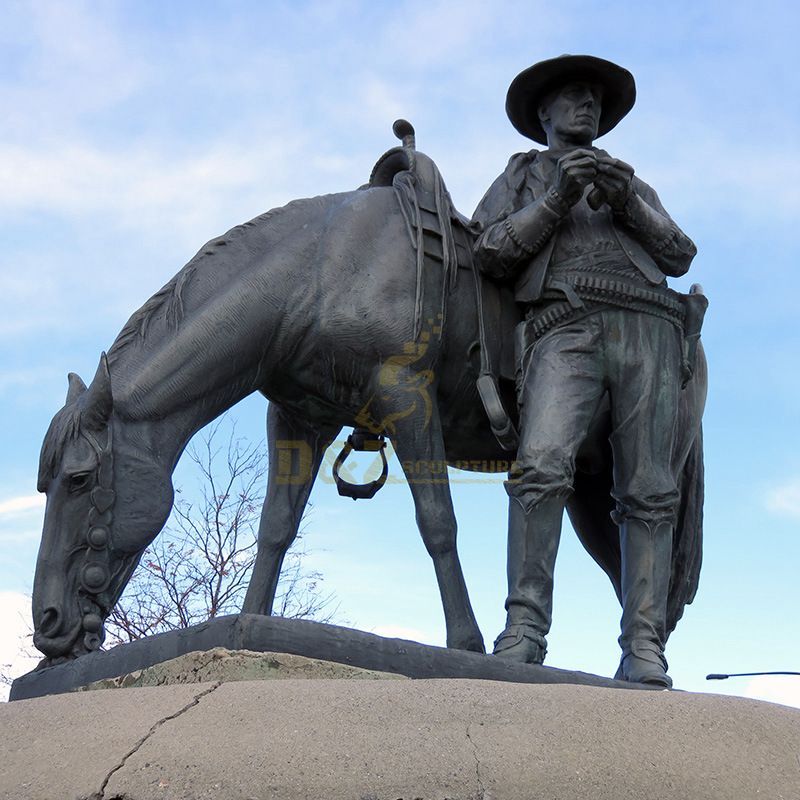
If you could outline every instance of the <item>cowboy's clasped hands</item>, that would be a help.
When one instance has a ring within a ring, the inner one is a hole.
[[[607,154],[597,154],[597,171],[594,181],[594,185],[601,193],[604,199],[612,209],[619,211],[623,209],[632,191],[632,180],[635,170],[628,164]]]
[[[558,159],[555,179],[553,187],[564,201],[571,206],[578,202],[583,195],[585,187],[594,181],[598,173],[598,159],[596,154],[592,149],[584,148],[577,148]]]

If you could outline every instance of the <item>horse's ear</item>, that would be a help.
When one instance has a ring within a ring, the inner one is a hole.
[[[95,376],[87,390],[83,400],[83,421],[89,430],[101,431],[106,426],[111,414],[113,402],[109,369],[106,355],[103,351]]]
[[[65,405],[69,405],[78,399],[78,397],[84,393],[87,387],[78,374],[70,372],[68,375],[68,390]]]

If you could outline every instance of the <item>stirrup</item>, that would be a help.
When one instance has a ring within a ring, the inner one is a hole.
[[[531,627],[524,625],[513,625],[507,627],[497,638],[494,643],[493,655],[522,663],[530,663],[539,664],[543,663],[546,653],[546,639]]]

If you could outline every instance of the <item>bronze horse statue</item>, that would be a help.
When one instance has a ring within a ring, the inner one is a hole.
[[[90,386],[71,373],[66,403],[51,422],[42,449],[37,487],[48,496],[33,592],[34,643],[51,664],[99,648],[105,619],[122,593],[144,551],[164,526],[173,504],[172,471],[193,433],[256,390],[268,398],[269,481],[258,537],[258,553],[242,611],[270,614],[284,555],[294,539],[325,450],[346,425],[388,436],[407,475],[422,539],[432,559],[444,609],[448,647],[483,652],[483,640],[472,611],[456,548],[456,521],[447,480],[434,467],[445,462],[468,469],[498,470],[510,460],[492,432],[475,383],[490,362],[508,399],[515,395],[506,350],[516,318],[513,300],[472,270],[470,229],[454,208],[433,162],[414,149],[413,129],[399,132],[405,143],[380,158],[369,184],[354,191],[295,201],[258,217],[207,243],[187,265],[131,317],[101,361]],[[695,592],[700,562],[702,490],[701,418],[706,388],[705,362],[700,351],[695,378],[684,391],[674,468],[682,477],[682,503],[674,550],[669,625],[672,629]],[[620,562],[618,533],[610,518],[611,456],[607,441],[608,413],[600,413],[585,446],[569,512],[583,544],[608,574],[619,596]]]

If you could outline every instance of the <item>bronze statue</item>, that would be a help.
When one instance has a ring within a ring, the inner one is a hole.
[[[473,230],[454,208],[434,163],[415,149],[413,129],[406,123],[395,126],[404,143],[380,158],[367,185],[350,192],[296,201],[252,220],[207,243],[173,279],[133,314],[101,362],[89,387],[71,373],[66,404],[54,417],[42,446],[38,486],[48,497],[33,593],[34,641],[50,664],[99,648],[104,620],[122,592],[144,549],[160,531],[172,507],[171,473],[193,432],[256,390],[269,399],[267,426],[270,467],[256,560],[243,611],[269,615],[284,555],[292,542],[324,453],[343,427],[356,427],[351,446],[380,448],[382,436],[390,437],[409,481],[422,537],[433,561],[443,603],[449,647],[484,651],[456,552],[456,522],[443,462],[473,470],[507,471],[510,459],[490,427],[476,384],[480,381],[495,424],[501,414],[501,397],[514,414],[513,354],[510,349],[519,313],[508,291],[483,277],[473,266]],[[584,543],[619,591],[619,538],[608,530],[610,458],[603,448],[604,418],[599,416],[590,471],[569,502]],[[703,374],[681,397],[682,424],[675,459],[680,474],[695,475]],[[692,564],[669,596],[672,625],[695,591]],[[681,515],[694,521],[699,506],[696,491],[681,494]],[[513,439],[511,422],[504,431],[494,427],[507,449]]]
[[[602,414],[606,419],[603,439],[609,442],[613,479],[610,484],[621,555],[620,597],[622,604],[620,678],[671,686],[663,651],[672,624],[668,610],[671,583],[695,578],[699,562],[699,516],[687,526],[680,512],[682,494],[703,476],[682,477],[674,446],[684,437],[681,407],[694,366],[699,325],[707,300],[697,291],[686,297],[668,288],[665,276],[683,276],[696,253],[695,246],[665,212],[655,192],[624,162],[593,146],[594,140],[611,130],[632,108],[635,98],[634,78],[626,69],[596,57],[566,55],[535,64],[516,77],[508,92],[506,110],[519,132],[548,148],[515,155],[478,206],[474,219],[481,232],[474,251],[482,273],[513,285],[514,297],[524,316],[516,335],[517,397],[520,410],[520,443],[515,467],[509,475],[508,590],[506,627],[495,642],[495,655],[516,661],[542,663],[551,622],[553,574],[565,504],[573,490],[580,491],[575,469],[587,471],[585,444]],[[693,564],[688,574],[674,574],[675,552],[685,546],[692,539]]]

